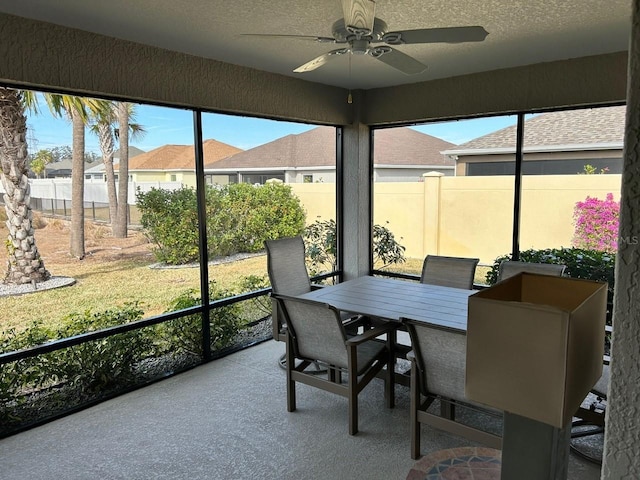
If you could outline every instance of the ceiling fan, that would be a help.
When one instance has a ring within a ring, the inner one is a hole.
[[[470,26],[420,29],[401,31],[389,31],[386,23],[375,16],[375,0],[341,0],[344,18],[337,20],[332,27],[332,37],[301,35],[263,34],[244,34],[254,36],[292,38],[312,40],[318,43],[341,44],[346,46],[328,52],[296,68],[294,72],[303,73],[312,71],[322,66],[333,58],[347,54],[368,55],[406,74],[415,74],[423,72],[427,67],[416,59],[392,47],[407,44],[448,43],[481,42],[489,34],[482,26]]]

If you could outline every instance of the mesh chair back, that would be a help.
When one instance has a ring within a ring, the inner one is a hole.
[[[412,349],[416,359],[420,381],[420,390],[423,395],[435,394],[459,401],[465,401],[464,390],[464,379],[466,364],[466,336],[461,334],[441,329],[434,336],[434,327],[421,322],[403,319],[411,338]]]
[[[266,241],[265,245],[267,253],[267,264],[268,274],[272,288],[273,293],[278,294],[282,294],[294,296],[306,293],[311,290],[311,286],[305,262],[305,247],[302,237],[299,236],[295,237],[289,237]]]
[[[504,280],[520,273],[525,272],[543,275],[558,276],[562,276],[566,268],[566,265],[539,263],[516,261],[502,261],[499,267],[498,276],[498,281]]]
[[[479,261],[479,258],[467,258],[427,255],[424,261],[420,282],[428,284],[472,290],[476,267]]]
[[[346,335],[338,312],[327,304],[306,301],[298,299],[280,297],[285,309],[285,318],[289,329],[292,334],[296,356],[312,360],[317,360],[325,363],[343,368],[348,368],[346,341]]]

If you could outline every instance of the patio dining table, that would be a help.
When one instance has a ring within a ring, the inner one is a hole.
[[[363,276],[345,282],[319,289],[303,294],[300,298],[326,303],[342,311],[363,315],[388,321],[398,322],[404,317],[428,323],[434,326],[458,331],[462,334],[466,333],[468,302],[468,297],[476,291],[470,290],[438,286],[408,281],[370,276]]]

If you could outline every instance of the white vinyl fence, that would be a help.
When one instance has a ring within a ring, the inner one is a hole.
[[[30,179],[31,189],[31,207],[35,210],[48,214],[66,217],[70,216],[72,192],[72,186],[71,179],[65,178],[58,178],[54,179]],[[101,179],[85,180],[84,193],[85,217],[93,220],[109,222],[107,184]],[[147,192],[153,188],[171,190],[182,188],[182,182],[129,182],[128,189],[129,223],[133,225],[139,224],[139,217],[136,207],[135,209],[137,191]],[[0,194],[5,192],[0,182]]]

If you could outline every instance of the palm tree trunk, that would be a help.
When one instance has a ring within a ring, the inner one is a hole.
[[[117,238],[127,238],[128,214],[128,170],[129,148],[129,104],[121,101],[118,105],[118,110],[117,114],[119,122],[119,149],[120,157],[119,161],[118,194],[118,207],[117,220],[112,226],[113,236]]]
[[[72,121],[73,134],[72,139],[72,191],[70,245],[70,255],[79,259],[83,259],[85,255],[84,222],[84,161],[85,139],[84,134],[85,124],[78,112],[72,110],[70,113]]]
[[[3,282],[7,284],[22,284],[46,281],[50,276],[37,250],[32,223],[32,211],[30,205],[30,186],[27,175],[28,169],[27,162],[26,121],[21,93],[15,90],[0,88],[0,162],[1,168],[0,179],[5,190],[4,199],[9,234],[6,245],[8,250],[7,271]]]
[[[114,166],[113,164],[114,146],[112,129],[111,125],[105,122],[98,122],[97,126],[98,134],[105,172],[109,205],[110,220],[113,230],[113,227],[117,221],[117,194],[115,182]]]

